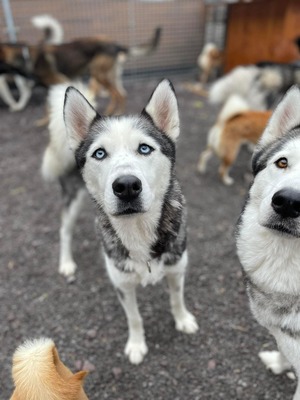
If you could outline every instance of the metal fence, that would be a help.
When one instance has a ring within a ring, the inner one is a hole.
[[[205,5],[203,0],[53,0],[49,1],[35,0],[1,0],[10,3],[17,39],[31,43],[35,43],[41,38],[41,34],[33,27],[30,20],[35,14],[50,14],[59,20],[63,27],[65,34],[65,41],[78,37],[103,34],[118,42],[129,46],[147,41],[157,26],[162,26],[162,37],[160,45],[157,51],[149,57],[130,60],[126,63],[125,75],[136,75],[154,74],[160,71],[185,71],[196,66],[197,57],[205,41],[210,40],[211,32],[224,23],[223,14],[217,18],[218,11],[214,11],[212,19],[210,9],[205,13]],[[2,6],[0,10],[1,32],[1,40],[8,40],[6,21]],[[208,18],[209,24],[205,25],[205,18]]]

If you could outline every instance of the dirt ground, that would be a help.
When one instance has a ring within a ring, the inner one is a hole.
[[[207,175],[199,176],[195,169],[199,153],[204,148],[208,129],[215,120],[217,109],[207,104],[205,99],[186,91],[182,85],[182,78],[174,77],[173,82],[178,95],[182,126],[177,155],[177,172],[187,199],[189,214],[189,268],[186,281],[186,300],[188,307],[197,318],[200,328],[197,334],[190,336],[176,332],[170,312],[166,283],[139,289],[138,293],[141,312],[143,316],[149,353],[140,366],[130,365],[123,353],[127,332],[125,317],[105,270],[94,230],[94,204],[88,199],[76,229],[74,241],[75,258],[79,266],[74,283],[69,284],[58,273],[58,236],[61,203],[59,188],[55,185],[45,184],[40,175],[41,157],[47,141],[47,129],[34,127],[34,121],[43,116],[45,92],[37,89],[27,109],[18,113],[10,113],[1,103],[0,190],[1,251],[0,286],[0,399],[9,399],[13,386],[11,378],[11,358],[17,345],[27,338],[45,336],[53,338],[65,363],[74,371],[82,367],[92,370],[86,379],[85,389],[90,399],[132,400],[241,399],[246,400],[291,399],[296,384],[284,375],[276,377],[266,370],[256,355],[262,349],[275,349],[275,343],[268,333],[256,323],[250,313],[235,247],[234,230],[249,184],[250,153],[246,150],[242,151],[232,172],[235,182],[233,187],[225,187],[217,178],[217,160],[211,161]],[[127,82],[129,113],[141,111],[158,80],[152,79],[146,82]]]

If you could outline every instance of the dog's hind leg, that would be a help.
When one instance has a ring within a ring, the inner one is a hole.
[[[81,177],[77,182],[75,174],[70,178],[68,179],[61,178],[60,181],[62,188],[64,203],[64,207],[62,212],[60,232],[60,245],[59,268],[59,273],[67,277],[72,277],[74,274],[77,267],[72,254],[72,244],[73,232],[76,221],[83,204],[86,193]]]
[[[0,76],[0,95],[3,101],[9,106],[11,112],[15,110],[17,106],[17,102],[16,101],[13,97],[8,86],[8,84],[6,80],[7,76],[4,74]]]
[[[197,167],[197,170],[201,173],[205,173],[206,171],[206,167],[207,163],[209,160],[213,155],[213,150],[211,147],[207,147],[200,155]]]
[[[195,318],[186,308],[184,300],[184,281],[185,271],[187,263],[187,254],[188,253],[184,252],[181,259],[176,265],[172,266],[166,266],[168,272],[166,273],[169,288],[171,309],[175,322],[177,331],[180,331],[191,334],[191,333],[195,333],[198,329],[198,325]]]
[[[32,92],[33,82],[29,81],[22,77],[18,75],[16,76],[15,77],[15,82],[18,89],[20,93],[20,95],[19,99],[17,103],[12,110],[13,111],[18,111],[23,109],[27,104],[31,96]]]

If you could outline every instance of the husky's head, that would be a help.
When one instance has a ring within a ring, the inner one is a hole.
[[[253,170],[255,177],[253,185],[250,191],[250,203],[255,207],[258,214],[258,221],[262,226],[288,236],[300,237],[300,89],[295,86],[286,93],[286,95],[275,110],[262,136],[253,156]]]
[[[71,87],[66,91],[64,111],[65,124],[70,145],[75,154],[76,160],[90,193],[99,205],[108,215],[115,216],[129,215],[148,212],[153,205],[160,206],[169,187],[175,159],[175,142],[179,134],[179,119],[177,101],[173,88],[168,80],[163,80],[156,88],[142,114],[137,116],[101,117],[82,95],[75,89]]]

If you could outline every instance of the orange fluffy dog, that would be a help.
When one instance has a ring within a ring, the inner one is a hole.
[[[209,130],[207,145],[206,149],[201,153],[197,168],[199,172],[204,173],[206,169],[206,165],[209,158],[214,154],[218,156],[221,162],[219,173],[224,184],[229,185],[233,184],[233,180],[229,175],[229,170],[236,158],[242,144],[247,143],[255,145],[260,137],[272,113],[271,111],[257,111],[249,110],[249,107],[243,99],[236,95],[232,95],[228,100],[219,115],[216,124]]]
[[[217,46],[213,43],[208,43],[203,47],[202,51],[198,57],[197,62],[198,66],[200,69],[199,81],[203,84],[206,84],[211,76],[212,76],[214,72],[216,76],[217,69],[221,67],[223,62],[223,52],[219,50]]]
[[[54,343],[51,339],[43,338],[40,339],[27,341],[18,348],[13,357],[13,365],[12,372],[15,388],[11,400],[88,400],[82,386],[84,378],[88,372],[83,371],[73,374],[61,361]]]

